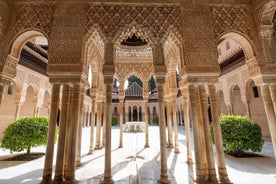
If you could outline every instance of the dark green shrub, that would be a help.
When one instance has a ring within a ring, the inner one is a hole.
[[[17,151],[15,152],[20,152],[26,149],[27,150],[27,154],[30,154],[30,151],[31,147],[36,147],[42,145],[46,145],[47,143],[48,125],[49,121],[48,118],[44,117],[26,117],[24,118],[23,118],[13,122],[5,129],[3,138],[1,142],[1,146],[0,147],[8,149],[12,152]]]
[[[154,117],[153,118],[153,124],[158,125],[159,125],[159,118],[160,117],[156,116]]]
[[[223,145],[226,152],[227,153],[235,155],[241,154],[244,151],[248,150],[255,152],[260,152],[262,148],[264,141],[262,138],[261,129],[259,125],[247,117],[243,116],[234,116],[226,115],[220,117],[221,128],[223,141]],[[211,132],[212,138],[214,141],[213,126],[214,125],[211,125]]]
[[[118,118],[116,117],[112,117],[112,126],[119,124],[118,123]]]

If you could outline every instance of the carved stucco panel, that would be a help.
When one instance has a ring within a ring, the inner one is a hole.
[[[35,28],[41,30],[45,33],[50,37],[50,36],[52,29],[53,22],[54,16],[55,6],[56,5],[43,3],[44,4],[32,4],[28,3],[30,4],[17,4],[15,8],[15,24],[14,28],[15,34],[20,32],[26,29],[33,28]]]
[[[106,38],[114,38],[117,32],[123,28],[127,27],[131,25],[142,28],[149,33],[152,39],[162,39],[166,33],[168,28],[173,25],[176,30],[179,30],[180,24],[180,11],[179,6],[175,5],[120,5],[102,4],[100,5],[91,5],[87,12],[87,30],[89,30],[96,25],[99,28]]]

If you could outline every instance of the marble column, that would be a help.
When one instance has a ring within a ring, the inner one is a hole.
[[[45,157],[44,167],[43,171],[43,175],[41,183],[43,184],[45,183],[46,184],[51,183],[52,179],[53,160],[54,146],[54,142],[56,127],[58,112],[59,95],[60,91],[60,84],[53,84],[52,89],[51,109],[49,124],[47,140],[46,152]]]
[[[210,104],[211,112],[213,120],[213,126],[214,136],[216,147],[216,155],[218,167],[219,182],[223,184],[230,184],[231,182],[228,177],[227,171],[226,168],[224,150],[223,145],[221,128],[219,120],[218,103],[216,94],[216,90],[215,85],[211,84],[209,85],[208,86],[208,91],[210,100]]]
[[[197,104],[198,102],[198,87],[194,86],[196,85],[191,84],[188,88],[189,88],[189,95],[191,106],[191,115],[193,126],[194,147],[195,153],[196,174],[196,182],[199,183],[203,183],[207,182],[205,180],[205,170],[203,160],[203,154],[204,154],[202,146],[202,141],[200,137],[200,116],[201,114],[199,113]]]
[[[189,103],[189,92],[187,87],[185,88],[183,88],[181,92],[182,92],[183,97],[183,101],[184,119],[185,129],[186,139],[187,157],[187,163],[193,163],[192,157],[191,142],[190,128],[190,124]]]
[[[246,113],[245,113],[247,117],[251,119],[251,113],[250,104],[250,100],[245,99],[244,101],[243,99],[243,102],[245,106]]]
[[[271,85],[270,90],[268,86],[269,85],[262,85],[261,88],[261,92],[263,100],[266,113],[268,122],[269,130],[270,130],[271,138],[273,146],[274,152],[275,158],[276,156],[276,123],[275,108],[274,108],[276,104],[276,87],[275,85]],[[274,105],[273,103],[274,101]]]
[[[79,119],[79,112],[80,106],[81,100],[80,102],[81,94],[81,89],[80,84],[74,84],[72,87],[72,97],[70,100],[70,104],[71,104],[73,108],[71,113],[69,113],[70,117],[70,123],[71,125],[70,130],[68,130],[70,133],[68,137],[69,141],[68,158],[68,175],[66,175],[66,179],[65,177],[67,183],[74,183],[75,181],[75,168],[76,156],[76,152],[77,144],[76,146],[77,140],[77,135]]]
[[[16,102],[16,104],[15,115],[14,120],[18,120],[19,118],[20,113],[23,102]]]
[[[175,150],[173,151],[177,154],[180,153],[179,149],[178,134],[178,129],[177,114],[177,108],[176,99],[174,99],[172,104],[173,114],[174,131],[174,140],[175,146],[174,144]]]
[[[162,184],[166,184],[170,183],[168,179],[168,173],[167,162],[166,143],[166,128],[165,123],[164,104],[164,89],[165,77],[164,80],[162,78],[160,79],[157,78],[156,83],[157,81],[158,93],[159,112],[159,119],[160,137],[160,145],[161,167],[160,178],[158,182]]]
[[[119,144],[119,148],[123,148],[123,114],[124,114],[123,110],[124,104],[122,96],[121,98],[119,97],[120,98],[119,101],[119,105],[120,121],[120,131]]]
[[[0,108],[2,103],[2,102],[4,94],[5,85],[1,84],[0,85]]]
[[[79,121],[77,127],[77,142],[76,159],[76,167],[81,166],[81,155],[82,139],[82,134],[83,122],[85,118],[86,114],[84,110],[84,98],[86,93],[86,89],[85,86],[82,86],[81,89],[80,99],[79,116]]]
[[[145,96],[144,98],[144,102],[145,112],[145,146],[143,147],[148,148],[149,148],[149,133],[148,128],[149,130],[149,125],[148,118],[149,120],[148,115],[148,100]]]
[[[63,87],[62,97],[62,101],[60,117],[59,131],[58,138],[57,154],[56,161],[55,175],[54,179],[54,183],[58,184],[63,182],[64,180],[64,166],[65,148],[66,128],[67,128],[66,125],[68,124],[67,120],[69,104],[70,94],[70,87],[68,84],[64,84]]]
[[[101,122],[102,112],[102,102],[98,102],[97,105],[97,120],[96,135],[96,144],[95,149],[98,150],[96,149],[100,149],[102,148],[101,145],[101,124],[102,120]]]
[[[202,110],[203,124],[204,136],[205,140],[206,152],[207,162],[208,176],[207,180],[212,182],[213,183],[218,183],[216,176],[215,164],[214,160],[214,156],[212,144],[212,141],[210,133],[210,124],[208,114],[208,107],[207,96],[205,86],[201,85],[199,87],[201,106]]]
[[[107,124],[106,119],[107,113],[106,115],[107,104],[105,101],[103,104],[103,126],[102,141],[102,147],[105,147],[106,138],[105,140],[106,134],[106,122]],[[111,116],[112,118],[112,115]]]
[[[94,151],[94,135],[95,119],[95,99],[92,98],[91,101],[91,111],[90,126],[91,124],[90,131],[90,140],[89,153],[87,154],[92,155]]]
[[[110,184],[114,183],[112,179],[111,166],[111,126],[112,108],[111,110],[112,104],[112,91],[113,77],[107,77],[105,76],[104,80],[106,87],[106,102],[107,108],[105,109],[106,111],[106,136],[105,155],[105,160],[104,177],[103,184]]]
[[[172,113],[172,107],[171,100],[168,100],[167,103],[167,109],[166,107],[167,113],[167,119],[168,135],[168,148],[174,148],[172,134],[172,115],[171,117]]]

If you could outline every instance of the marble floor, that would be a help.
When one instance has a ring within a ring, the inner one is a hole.
[[[118,149],[119,141],[119,127],[112,127],[112,171],[113,179],[116,184],[156,184],[160,174],[159,127],[153,126],[149,126],[149,138],[150,148],[144,149],[145,139],[145,133],[124,133],[123,148]],[[276,184],[276,162],[273,151],[271,142],[266,141],[262,152],[258,153],[264,157],[244,158],[237,158],[226,155],[226,160],[227,168],[230,180],[235,184]],[[0,184],[35,184],[40,182],[43,170],[44,160],[44,156],[42,158],[27,162],[22,162],[0,161]],[[93,155],[87,155],[89,147],[90,133],[89,128],[83,128],[82,141],[82,165],[76,169],[76,177],[80,184],[97,184],[103,179],[104,163],[104,149],[99,150],[95,150]],[[172,184],[194,184],[195,165],[186,163],[185,129],[180,126],[179,131],[180,154],[175,154],[173,149],[167,149],[167,161],[169,178]],[[0,159],[10,156],[9,150],[0,150]],[[33,152],[45,152],[45,147],[33,148]]]

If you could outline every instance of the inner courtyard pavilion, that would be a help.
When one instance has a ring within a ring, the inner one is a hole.
[[[11,83],[16,85],[17,100],[14,106],[13,117],[17,120],[20,116],[20,109],[27,93],[28,84],[34,85],[32,104],[33,102],[32,116],[40,116],[46,90],[48,95],[48,104],[49,126],[48,138],[42,179],[41,183],[75,183],[75,168],[81,164],[81,143],[83,122],[86,117],[84,109],[89,107],[91,131],[89,153],[93,154],[95,150],[105,148],[104,177],[102,183],[113,183],[112,177],[111,122],[114,105],[111,100],[114,95],[113,83],[116,78],[119,82],[118,99],[120,134],[119,148],[123,147],[123,132],[125,101],[124,83],[129,76],[136,75],[143,83],[142,92],[143,120],[145,124],[145,148],[149,147],[149,135],[148,128],[150,121],[148,111],[150,91],[147,84],[150,78],[154,75],[158,100],[156,108],[158,112],[160,137],[160,176],[158,182],[163,184],[169,183],[166,152],[167,147],[165,119],[170,119],[168,125],[168,148],[174,148],[175,155],[179,153],[177,116],[178,108],[178,99],[182,99],[183,119],[185,126],[187,151],[187,162],[192,163],[190,128],[192,126],[194,147],[196,183],[231,183],[227,173],[219,117],[222,111],[220,99],[223,92],[225,104],[224,110],[229,114],[235,114],[233,94],[238,83],[249,88],[256,86],[260,92],[264,119],[262,125],[266,130],[266,136],[272,141],[274,152],[276,152],[276,75],[275,20],[276,0],[270,0],[208,0],[204,1],[178,0],[127,1],[119,0],[113,1],[101,0],[97,1],[83,0],[0,0],[0,113],[6,110],[6,93]],[[47,78],[43,79],[34,75],[26,81],[21,81],[24,77],[19,77],[20,66],[19,66],[22,49],[28,49],[25,43],[38,41],[47,42],[47,56],[46,60],[36,54],[43,52],[40,48],[31,54],[47,63]],[[242,49],[244,64],[238,70],[245,70],[244,75],[236,75],[233,68],[224,75],[225,58],[232,56]],[[250,92],[240,88],[240,97],[247,117],[254,116],[250,108]],[[54,176],[53,174],[54,137],[59,116],[59,129]],[[214,154],[209,129],[210,113],[214,126],[215,148],[216,158]],[[222,44],[232,43],[236,44],[235,48],[225,54],[221,52]],[[101,116],[95,114],[103,114],[103,139],[100,143]],[[46,81],[42,92],[39,87],[42,81]],[[176,70],[179,76],[179,86],[176,80]],[[226,84],[231,84],[231,90],[226,90]],[[1,124],[1,129],[9,124]],[[93,131],[96,122],[96,132]],[[227,76],[230,72],[234,76]]]

